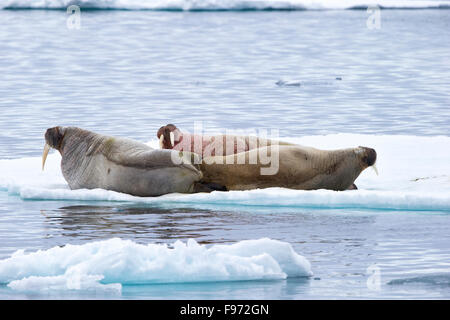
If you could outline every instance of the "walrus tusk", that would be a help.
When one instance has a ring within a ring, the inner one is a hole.
[[[45,144],[42,157],[42,170],[44,170],[44,168],[46,160],[48,154],[50,149],[50,145],[46,143]]]
[[[379,175],[376,165],[377,164],[374,164],[371,166],[375,172],[377,176]]]
[[[170,139],[171,147],[174,147],[174,141],[175,143],[174,138],[174,134],[175,133],[171,132],[170,132],[169,136],[170,134]]]
[[[160,149],[164,149],[163,140],[164,142],[164,137],[165,136],[161,135],[159,141],[159,143]]]

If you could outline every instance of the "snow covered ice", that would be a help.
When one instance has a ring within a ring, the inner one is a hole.
[[[194,194],[170,194],[153,198],[137,197],[112,191],[98,189],[90,190],[84,189],[70,190],[61,173],[59,152],[49,155],[46,169],[42,173],[40,157],[25,158],[9,160],[0,160],[0,190],[6,191],[12,196],[18,196],[25,200],[69,200],[114,201],[144,203],[176,207],[189,205],[210,208],[227,205],[239,208],[254,206],[341,208],[390,209],[407,210],[450,210],[450,175],[448,164],[450,160],[450,137],[439,136],[428,137],[389,135],[334,134],[323,136],[313,136],[298,138],[284,138],[283,140],[321,149],[334,149],[352,147],[360,145],[375,148],[378,154],[377,163],[379,176],[370,168],[364,170],[355,182],[360,190],[343,191],[317,190],[309,191],[274,188],[243,191],[218,192]],[[151,140],[148,145],[157,148],[158,140]]]

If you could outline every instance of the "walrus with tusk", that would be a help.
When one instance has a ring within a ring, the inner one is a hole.
[[[61,165],[62,172],[71,189],[87,188],[88,189],[101,188],[138,196],[157,196],[169,193],[188,193],[204,191],[211,191],[215,188],[214,184],[206,185],[201,182],[202,174],[191,162],[197,155],[169,150],[156,150],[144,144],[130,139],[107,136],[74,127],[64,127],[58,126],[47,130],[45,134],[45,145],[42,160],[42,169],[44,169],[45,162],[50,148],[58,149],[62,157]],[[172,161],[178,157],[180,161]]]
[[[377,156],[376,152],[373,148],[362,147],[334,150],[319,150],[314,148],[295,145],[274,145],[226,156],[205,157],[200,166],[203,176],[202,181],[215,183],[224,186],[229,190],[246,190],[259,188],[280,187],[305,190],[326,189],[339,191],[358,188],[353,183],[363,170],[372,166],[376,172],[375,164]]]
[[[169,149],[189,151],[204,156],[200,168],[203,174],[203,182],[213,182],[224,186],[229,190],[245,190],[257,188],[280,187],[309,190],[314,189],[349,190],[358,189],[354,182],[364,169],[371,166],[378,173],[375,165],[376,153],[374,149],[363,147],[326,151],[285,142],[254,137],[244,136],[228,136],[224,135],[210,136],[194,135],[180,131],[175,125],[169,124],[160,128],[157,133],[161,149]],[[272,167],[268,166],[268,161]]]
[[[225,135],[214,135],[216,136],[199,135],[183,132],[173,124],[167,124],[158,130],[157,135],[161,149],[171,149],[175,150],[193,152],[204,157],[213,156],[225,156],[248,151],[260,147],[269,146],[273,144],[284,145],[293,145],[289,143],[251,136]]]

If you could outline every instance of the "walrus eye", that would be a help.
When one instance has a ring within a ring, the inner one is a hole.
[[[47,143],[45,143],[42,157],[42,171],[44,170],[46,159],[48,155],[50,149],[50,145]]]
[[[159,141],[159,143],[160,149],[164,149],[164,136],[161,134]]]

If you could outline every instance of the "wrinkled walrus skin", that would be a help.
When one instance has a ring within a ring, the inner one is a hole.
[[[285,142],[250,136],[224,135],[206,136],[208,135],[196,135],[180,131],[174,124],[169,124],[160,128],[157,133],[161,149],[169,149],[192,152],[201,155],[202,157],[217,156],[227,156],[274,144],[283,145],[293,145],[293,144]]]
[[[202,179],[202,173],[189,162],[177,164],[172,161],[172,153],[180,154],[178,151],[166,150],[156,150],[142,143],[130,139],[107,136],[74,127],[55,127],[47,130],[45,135],[46,145],[43,157],[43,166],[49,147],[57,149],[62,154],[61,166],[62,172],[71,189],[85,188],[90,189],[99,188],[121,192],[137,196],[157,196],[169,193],[190,193],[196,191],[196,183]]]
[[[374,165],[376,161],[376,153],[374,149],[363,147],[326,151],[297,145],[278,145],[279,157],[278,171],[272,175],[261,175],[261,168],[266,168],[270,166],[261,162],[257,152],[261,152],[270,156],[272,152],[271,147],[260,148],[232,155],[204,158],[200,168],[203,174],[203,181],[216,183],[224,186],[229,190],[246,190],[260,188],[281,187],[304,190],[327,189],[339,191],[352,188],[354,182],[361,172],[368,167]],[[257,159],[256,164],[250,164],[249,159]]]
[[[193,135],[181,132],[175,125],[169,124],[160,128],[157,133],[161,149],[168,149],[189,151],[203,156],[203,161],[200,167],[204,183],[215,183],[224,187],[228,190],[246,190],[258,188],[279,187],[306,190],[320,189],[343,190],[353,190],[357,188],[354,182],[361,172],[376,162],[376,151],[370,148],[362,147],[328,151],[315,149],[281,141],[271,140],[257,137],[224,135],[210,136]],[[261,175],[261,169],[269,166],[262,165],[257,154],[271,155],[271,145],[279,151],[279,171],[273,175]],[[248,159],[258,159],[256,163]]]

